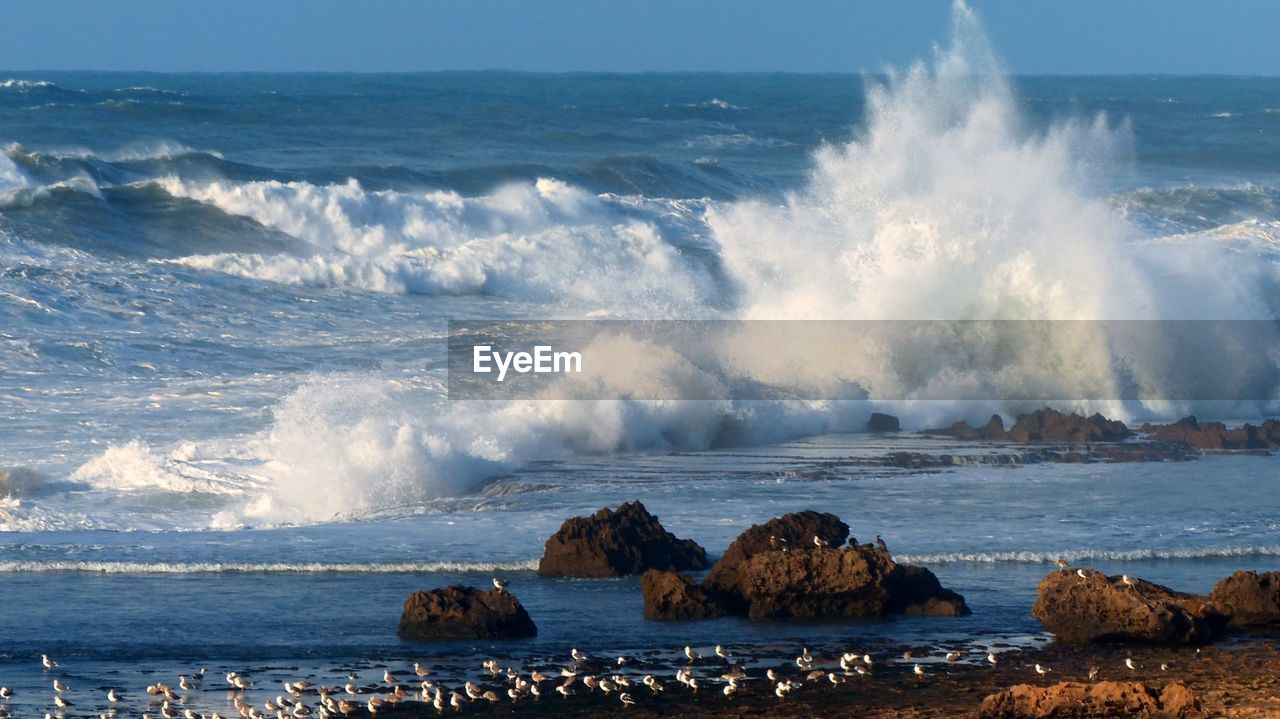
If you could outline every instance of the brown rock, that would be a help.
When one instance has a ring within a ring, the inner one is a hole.
[[[1239,428],[1229,429],[1221,422],[1201,422],[1192,414],[1168,425],[1145,424],[1140,430],[1152,440],[1183,442],[1195,448],[1217,450],[1271,449],[1280,448],[1280,422],[1274,419],[1267,420],[1260,426],[1246,424]]]
[[[788,551],[767,551],[754,555],[739,566],[739,585],[747,606],[746,614],[751,618],[854,619],[906,613],[954,616],[970,613],[962,597],[943,588],[932,573],[923,568],[902,566],[895,563],[887,551],[867,545],[846,548],[818,547]]]
[[[414,592],[405,602],[398,630],[399,637],[411,640],[430,640],[496,638],[524,638],[537,636],[536,626],[524,608],[511,593],[496,588],[486,591],[466,586],[454,585],[442,589]]]
[[[1232,623],[1241,626],[1256,626],[1280,624],[1280,572],[1259,573],[1251,571],[1239,571],[1216,584],[1210,594],[1210,599],[1225,606],[1230,610]]]
[[[900,431],[900,422],[898,417],[891,415],[877,412],[872,413],[866,424],[866,431],[873,433],[894,433]]]
[[[644,599],[644,615],[647,619],[666,620],[682,620],[705,619],[726,616],[727,611],[710,590],[694,582],[686,576],[672,572],[654,569],[646,572],[641,579],[641,586]]]
[[[1115,719],[1123,717],[1164,717],[1186,719],[1201,716],[1201,707],[1193,692],[1181,683],[1171,683],[1160,692],[1140,682],[1103,681],[1092,684],[1065,682],[1046,687],[1020,684],[988,696],[983,701],[978,715],[984,719]]]
[[[538,571],[541,576],[608,577],[641,574],[650,568],[676,571],[705,569],[708,564],[705,550],[694,541],[677,537],[662,527],[657,517],[649,513],[639,501],[622,504],[617,510],[601,509],[592,516],[572,518],[564,522],[558,532],[547,540]]]
[[[1131,436],[1132,432],[1120,421],[1110,420],[1097,413],[1087,418],[1074,414],[1067,415],[1052,409],[1046,408],[1026,415],[1020,415],[1014,425],[1007,433],[1008,439],[1015,442],[1106,442],[1119,441]]]
[[[958,421],[945,428],[926,430],[926,434],[946,436],[964,440],[973,440],[996,441],[1007,439],[1002,418],[998,415],[993,415],[982,428],[975,428],[963,421]]]
[[[1061,641],[1072,643],[1099,641],[1128,641],[1175,644],[1197,644],[1211,641],[1230,619],[1227,608],[1204,597],[1181,593],[1153,583],[1134,579],[1135,586],[1125,586],[1119,577],[1109,577],[1091,570],[1084,579],[1073,571],[1054,571],[1040,582],[1038,596],[1032,610],[1034,616]]]
[[[813,539],[816,535],[834,548],[844,544],[849,535],[849,527],[834,514],[806,510],[801,512],[787,514],[770,520],[760,525],[754,525],[745,531],[733,542],[714,566],[704,582],[706,586],[726,595],[743,595],[739,583],[738,569],[741,564],[755,555],[782,547],[804,549],[813,547]],[[774,536],[778,542],[771,541]]]

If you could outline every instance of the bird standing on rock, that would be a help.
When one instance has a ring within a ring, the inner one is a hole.
[[[880,535],[877,534],[875,541],[877,547],[883,551],[887,551],[887,546],[885,542]]]
[[[1062,558],[1058,558],[1055,563],[1059,569],[1064,571],[1071,566],[1070,562]]]
[[[504,593],[506,592],[506,588],[509,583],[507,580],[500,579],[495,577],[491,580],[495,588]]]
[[[829,542],[814,534],[813,541],[814,545],[820,548],[829,546]]]

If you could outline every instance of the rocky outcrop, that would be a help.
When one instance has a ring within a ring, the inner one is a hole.
[[[495,588],[487,591],[465,586],[454,585],[445,588],[414,592],[405,602],[398,630],[399,637],[411,640],[430,640],[533,637],[537,635],[536,626],[520,602],[509,592]]]
[[[1046,408],[1026,415],[1020,415],[1007,434],[1008,440],[1016,442],[1071,442],[1076,443],[1121,441],[1133,434],[1121,421],[1108,419],[1097,413],[1087,418],[1074,413],[1067,415],[1052,409]]]
[[[983,701],[978,714],[983,719],[1118,719],[1124,717],[1167,717],[1171,719],[1191,719],[1202,715],[1202,708],[1195,694],[1183,684],[1174,681],[1159,691],[1141,682],[1117,681],[1103,681],[1095,683],[1062,682],[1048,687],[1040,687],[1027,684],[1017,685],[988,696]]]
[[[644,615],[647,619],[664,620],[689,620],[713,618],[726,616],[728,611],[715,595],[714,591],[694,582],[686,576],[665,570],[649,570],[641,577],[641,586],[644,599]]]
[[[1219,582],[1210,593],[1210,600],[1226,607],[1231,612],[1231,622],[1239,626],[1260,626],[1280,624],[1280,572],[1259,573],[1250,571],[1239,571]]]
[[[898,417],[891,415],[877,412],[872,413],[866,424],[865,428],[867,432],[876,433],[895,433],[900,431],[900,422]]]
[[[741,534],[729,547],[712,569],[704,582],[707,586],[727,595],[744,595],[739,580],[739,566],[757,554],[791,548],[814,548],[813,538],[818,537],[832,547],[842,546],[849,537],[849,526],[833,514],[806,510],[777,517],[759,525],[754,525]]]
[[[992,415],[986,424],[979,428],[975,428],[963,421],[958,421],[945,428],[926,430],[924,434],[947,436],[963,440],[1001,441],[1007,439],[1002,418],[998,415]]]
[[[705,550],[692,540],[678,538],[663,527],[655,516],[648,512],[639,501],[622,504],[617,510],[603,509],[588,517],[576,517],[565,521],[557,532],[547,540],[538,571],[541,576],[596,577],[612,577],[640,574],[650,569],[681,571],[705,569],[708,564]]]
[[[1108,419],[1097,413],[1087,418],[1073,413],[1068,415],[1052,409],[1046,408],[1032,413],[1018,416],[1013,426],[1006,431],[1001,418],[995,414],[982,428],[975,428],[964,422],[957,422],[945,428],[927,430],[926,434],[942,435],[964,440],[1007,441],[1021,443],[1056,442],[1078,443],[1113,442],[1124,440],[1133,434],[1121,421]]]
[[[956,616],[970,613],[962,597],[943,588],[932,573],[923,568],[902,566],[895,563],[887,551],[868,545],[847,548],[815,547],[785,551],[767,551],[753,555],[738,567],[740,593],[746,603],[746,616],[755,619],[856,619],[904,613]]]
[[[1201,422],[1192,414],[1168,425],[1145,424],[1139,430],[1151,440],[1183,442],[1195,448],[1215,450],[1263,450],[1280,448],[1280,421],[1273,419],[1266,420],[1259,426],[1248,424],[1230,430],[1222,422]]]
[[[642,581],[647,618],[678,619],[728,615],[781,619],[855,619],[897,614],[956,616],[970,613],[961,596],[942,587],[935,576],[926,569],[897,564],[887,550],[868,544],[852,546],[848,526],[834,514],[805,511],[781,516],[746,530],[732,543],[701,585],[681,576],[667,573],[648,572]],[[848,540],[851,546],[841,547]]]
[[[1084,570],[1087,575],[1083,579],[1074,571],[1055,571],[1040,581],[1038,597],[1031,612],[1060,641],[1072,643],[1100,641],[1125,641],[1176,644],[1199,644],[1212,640],[1229,621],[1229,610],[1205,597],[1186,594],[1140,579],[1131,579],[1132,585],[1126,585],[1121,577],[1109,577],[1093,570]]]

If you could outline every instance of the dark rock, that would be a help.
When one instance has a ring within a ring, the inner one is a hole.
[[[453,585],[442,589],[414,592],[405,602],[398,630],[399,637],[411,640],[432,640],[498,638],[524,638],[537,636],[536,625],[516,598],[507,591],[495,589],[484,591],[471,587]]]
[[[1041,581],[1037,599],[1032,608],[1033,615],[1061,641],[1072,643],[1108,641],[1124,641],[1171,644],[1198,644],[1211,641],[1229,621],[1229,610],[1205,597],[1182,593],[1139,579],[1133,579],[1134,586],[1125,586],[1120,577],[1110,577],[1091,570],[1084,579],[1072,571],[1053,571]]]
[[[1253,449],[1260,450],[1280,448],[1280,422],[1274,419],[1265,420],[1261,426],[1246,424],[1239,428],[1229,429],[1221,422],[1201,422],[1192,414],[1168,425],[1145,424],[1139,430],[1153,440],[1182,442],[1199,449],[1222,450],[1236,450]]]
[[[979,711],[980,719],[1116,719],[1124,717],[1162,717],[1189,719],[1203,715],[1197,696],[1183,684],[1174,681],[1158,691],[1141,682],[1121,681],[1102,681],[1094,683],[1064,682],[1045,687],[1023,684],[1017,685],[988,696],[983,701]]]
[[[728,612],[712,590],[695,583],[687,576],[663,570],[649,570],[641,577],[641,586],[644,599],[644,615],[647,619],[666,620],[686,620],[716,618],[726,616]]]
[[[1020,415],[1014,425],[1007,433],[1007,439],[1016,442],[1111,442],[1123,440],[1133,434],[1121,421],[1108,419],[1097,413],[1087,418],[1074,414],[1067,415],[1052,409],[1046,408],[1026,415]]]
[[[806,510],[801,512],[787,514],[770,520],[760,525],[754,525],[745,531],[733,542],[714,566],[704,582],[709,587],[728,596],[740,596],[744,594],[739,584],[738,567],[744,562],[757,554],[783,548],[805,549],[814,547],[813,539],[816,535],[834,548],[844,544],[849,535],[849,526],[833,514]]]
[[[1258,626],[1280,624],[1280,572],[1259,573],[1251,571],[1239,571],[1216,584],[1210,594],[1210,599],[1229,608],[1232,616],[1232,623],[1241,626]]]
[[[846,548],[814,547],[789,551],[766,551],[755,554],[738,566],[739,586],[747,604],[746,615],[752,618],[855,619],[905,613],[956,616],[969,613],[962,597],[941,587],[934,575],[926,569],[896,565],[887,551],[867,545]]]
[[[678,538],[663,528],[657,517],[649,513],[639,501],[622,504],[617,510],[602,509],[592,516],[572,518],[564,522],[558,532],[546,541],[544,555],[539,564],[538,573],[543,576],[610,577],[640,574],[651,568],[677,571],[705,569],[708,564],[705,550],[692,540]]]
[[[999,415],[993,415],[982,428],[975,428],[963,421],[958,421],[945,428],[926,430],[926,434],[946,436],[964,440],[1000,441],[1007,438],[1002,419]]]
[[[873,433],[894,433],[900,431],[900,422],[898,417],[891,415],[877,412],[872,413],[866,424],[866,431]]]

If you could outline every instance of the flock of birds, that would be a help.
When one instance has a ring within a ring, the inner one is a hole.
[[[462,712],[474,704],[525,703],[556,693],[562,701],[580,693],[616,698],[624,709],[637,704],[637,696],[655,696],[667,691],[667,684],[655,674],[639,674],[626,668],[633,661],[622,655],[612,662],[596,663],[575,647],[565,665],[555,670],[523,672],[491,658],[482,661],[483,681],[464,680],[449,687],[434,679],[432,671],[416,661],[404,679],[384,668],[381,684],[359,686],[357,674],[349,674],[344,685],[328,686],[301,679],[282,681],[280,694],[255,704],[246,698],[254,683],[235,670],[224,674],[228,716],[244,719],[326,719],[366,714],[373,716],[402,702],[423,702],[440,714]],[[714,646],[714,661],[691,646],[683,647],[684,664],[675,671],[674,682],[685,691],[697,693],[715,687],[729,700],[762,679],[779,702],[807,686],[839,686],[854,677],[871,677],[878,661],[869,653],[845,652],[824,667],[805,647],[794,660],[795,670],[767,669],[763,676],[751,677],[722,645]],[[146,705],[141,719],[229,719],[218,711],[196,712],[195,693],[204,690],[206,670],[201,668],[193,674],[178,676],[177,688],[162,682],[146,686]],[[46,711],[44,719],[61,719],[74,704],[67,698],[72,689],[60,677],[51,678],[53,711]],[[115,716],[117,705],[126,700],[122,691],[112,688],[104,692],[109,711],[99,714],[100,719]],[[901,658],[921,680],[928,675],[921,658],[908,651]],[[12,719],[9,703],[15,692],[0,686],[0,719]],[[53,674],[60,665],[44,654],[40,661],[46,674]],[[965,658],[959,651],[948,651],[941,658],[950,664]],[[984,660],[994,668],[1002,660],[995,652],[988,652]],[[1053,669],[1038,663],[1033,668],[1037,675],[1045,678]],[[1143,668],[1130,657],[1123,664],[1131,672]],[[1089,669],[1089,680],[1094,680],[1100,671],[1096,666]],[[271,692],[265,687],[257,687],[256,693]]]
[[[534,669],[526,674],[492,659],[483,660],[484,683],[468,680],[450,688],[432,678],[432,671],[416,661],[412,666],[413,676],[403,680],[385,668],[381,685],[359,686],[357,674],[349,674],[343,686],[316,685],[305,679],[283,681],[280,694],[254,705],[245,698],[253,683],[235,670],[224,675],[229,707],[242,719],[333,719],[366,713],[374,715],[401,702],[419,701],[432,706],[437,713],[461,712],[473,703],[534,702],[553,692],[563,700],[582,692],[616,697],[623,707],[632,707],[643,690],[654,696],[666,692],[666,685],[653,673],[640,677],[626,668],[631,660],[618,656],[609,671],[603,670],[575,647],[566,666],[546,673]],[[690,645],[683,648],[684,665],[675,672],[675,683],[693,693],[715,684],[726,698],[734,698],[750,682],[764,679],[777,700],[784,700],[807,684],[839,686],[853,677],[869,677],[878,662],[868,653],[845,652],[831,665],[824,669],[806,647],[794,660],[796,672],[768,668],[763,677],[751,677],[722,645],[713,647],[718,674],[697,675],[697,667],[705,658]],[[205,668],[192,674],[178,676],[177,689],[163,682],[146,686],[147,707],[141,719],[208,719],[228,719],[218,712],[200,713],[187,704],[193,693],[204,689]],[[51,678],[53,711],[45,712],[45,719],[60,719],[73,704],[67,697],[71,689],[60,677]],[[13,719],[9,704],[15,692],[0,685],[0,719]],[[112,716],[125,695],[113,687],[104,694],[111,713],[100,713],[101,719]],[[927,677],[926,665],[909,650],[902,657],[917,677]],[[46,655],[41,655],[42,669],[50,675],[61,666]],[[949,650],[941,658],[948,663],[960,661],[965,655]],[[1042,678],[1054,670],[1037,662],[1032,669]],[[986,652],[985,661],[994,668],[1001,660],[995,652]],[[1144,667],[1129,657],[1123,663],[1131,673]],[[507,582],[494,577],[493,585],[505,593]],[[1126,587],[1135,587],[1137,582],[1126,575],[1121,580]],[[1062,558],[1055,563],[1066,573],[1071,564]],[[1091,682],[1100,674],[1096,665],[1087,672]],[[1092,570],[1076,569],[1077,575],[1086,580]],[[814,537],[814,545],[823,546],[822,540]],[[1171,666],[1161,663],[1160,669],[1167,672]]]

